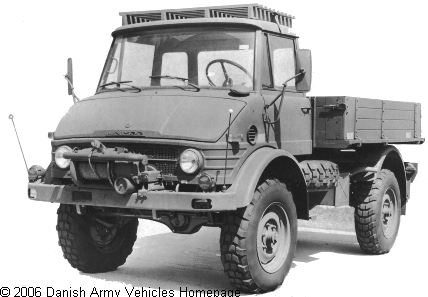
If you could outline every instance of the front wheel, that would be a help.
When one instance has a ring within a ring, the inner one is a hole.
[[[134,218],[109,218],[98,216],[95,210],[87,206],[85,214],[77,214],[75,205],[69,205],[61,204],[57,212],[58,217],[57,226],[59,241],[65,259],[67,259],[71,266],[85,273],[96,273],[116,270],[117,268],[125,263],[126,259],[131,253],[136,237],[138,225],[138,219]]]
[[[284,184],[274,179],[267,179],[256,190],[250,205],[228,215],[222,227],[220,241],[221,257],[225,273],[229,278],[232,285],[246,292],[255,293],[274,290],[281,285],[290,269],[295,251],[297,236],[297,215],[291,193]]]

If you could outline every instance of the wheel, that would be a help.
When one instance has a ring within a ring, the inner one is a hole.
[[[57,230],[60,244],[65,259],[67,259],[71,266],[85,273],[96,273],[116,270],[117,268],[125,263],[126,259],[131,253],[136,237],[138,225],[138,219],[97,217],[93,208],[85,207],[86,212],[81,215],[77,213],[75,205],[69,205],[61,204],[57,211],[58,218],[57,223]]]
[[[245,292],[256,293],[273,290],[280,286],[290,269],[295,252],[297,237],[297,215],[291,193],[284,184],[274,179],[268,179],[256,189],[250,205],[226,216],[221,231],[220,241],[221,257],[225,273],[229,278],[232,285]]]
[[[363,251],[369,254],[383,254],[390,251],[396,239],[400,225],[401,207],[400,192],[398,184],[394,174],[390,170],[383,169],[379,173],[376,179],[373,183],[361,183],[357,184],[356,189],[357,206],[355,208],[355,227],[358,241],[360,246]]]
[[[225,80],[222,85],[223,87],[232,86],[233,86],[233,83],[227,72],[227,71],[224,65],[225,63],[230,64],[236,67],[241,70],[252,80],[252,76],[244,67],[233,61],[225,59],[216,59],[207,64],[205,72],[206,72],[206,76],[208,81],[211,86],[215,86],[215,85],[212,81],[209,75],[209,71],[208,70],[210,66],[216,63],[220,63],[222,68],[223,73],[225,77]]]

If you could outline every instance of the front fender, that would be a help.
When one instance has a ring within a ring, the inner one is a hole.
[[[269,147],[262,147],[251,154],[245,161],[241,167],[232,185],[227,191],[236,192],[236,196],[239,201],[236,202],[237,207],[245,207],[250,204],[254,193],[264,172],[270,167],[280,166],[281,172],[278,172],[278,176],[269,176],[267,177],[277,178],[283,182],[286,182],[287,171],[292,172],[293,179],[299,180],[299,184],[305,185],[305,180],[303,174],[300,169],[298,162],[292,154],[282,149],[276,149]]]

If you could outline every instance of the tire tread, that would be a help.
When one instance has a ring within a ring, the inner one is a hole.
[[[79,227],[82,223],[77,216],[81,216],[75,212],[74,205],[61,204],[57,211],[58,217],[56,229],[58,234],[58,244],[62,249],[64,258],[67,260],[72,267],[86,273],[94,273],[111,271],[115,270],[126,262],[126,258],[132,253],[133,245],[136,240],[136,233],[138,225],[138,220],[134,219],[126,224],[131,224],[129,229],[130,231],[125,238],[118,252],[115,256],[108,260],[101,263],[94,264],[94,261],[88,261],[87,251],[86,251],[79,247],[79,241],[84,240],[79,232],[80,232]]]
[[[241,208],[234,212],[228,214],[224,220],[220,238],[221,254],[221,260],[223,264],[225,274],[229,279],[231,284],[242,291],[250,293],[260,293],[265,291],[257,285],[253,278],[250,271],[244,246],[246,246],[247,231],[244,231],[248,225],[254,205],[268,187],[273,185],[278,184],[286,188],[286,185],[275,179],[268,179],[259,185],[254,194],[251,203],[245,208]]]
[[[394,174],[390,171],[385,169],[380,171],[376,178],[373,182],[358,182],[354,188],[354,197],[357,203],[354,214],[355,228],[358,241],[361,249],[368,254],[374,254],[378,255],[387,253],[388,251],[383,249],[380,243],[376,230],[379,223],[376,215],[378,211],[379,199],[383,199],[379,195],[382,185],[386,179],[391,177],[395,178]]]

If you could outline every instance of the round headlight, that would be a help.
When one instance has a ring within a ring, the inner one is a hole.
[[[203,160],[201,154],[195,150],[191,149],[188,149],[183,152],[180,157],[179,162],[181,168],[185,173],[190,174],[194,173],[201,167]]]
[[[58,148],[55,153],[55,161],[57,165],[61,168],[65,169],[69,167],[71,160],[69,159],[65,159],[62,155],[66,152],[71,152],[72,150],[70,147],[66,146],[62,146]]]

